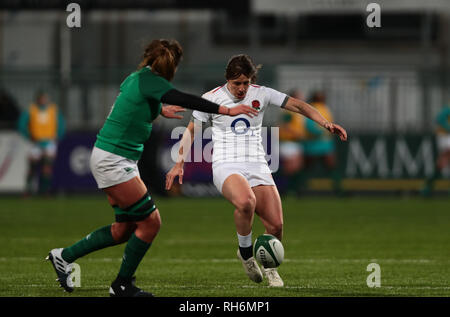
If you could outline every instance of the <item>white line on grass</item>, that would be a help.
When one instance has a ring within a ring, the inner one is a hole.
[[[315,258],[293,259],[284,259],[284,262],[289,263],[339,263],[343,264],[350,263],[366,263],[375,262],[389,264],[420,264],[443,263],[449,263],[450,261],[446,260],[432,259],[381,259],[383,258],[375,259],[350,259],[328,258]],[[150,261],[170,263],[231,263],[238,262],[238,259],[228,258],[208,258],[204,259],[192,258],[185,258],[181,257],[177,258],[158,258],[149,256],[148,258]],[[29,262],[44,261],[45,257],[0,257],[0,262],[11,262],[16,261]],[[94,257],[81,258],[80,261],[95,262],[118,262],[122,260],[121,258],[104,257],[100,258]]]
[[[228,288],[234,285],[204,285],[200,284],[184,285],[174,285],[166,284],[162,285],[154,284],[143,284],[140,286],[144,288],[163,289],[178,289],[182,288],[197,289],[221,289]],[[450,290],[450,286],[381,286],[380,289],[401,290],[407,289],[430,290]],[[303,286],[285,286],[279,289],[312,289],[323,288],[323,285],[307,285]],[[93,284],[95,285],[83,286],[79,289],[96,289],[107,288],[111,285],[101,284]],[[266,285],[241,285],[238,287],[252,289],[267,288],[271,288]],[[39,284],[24,284],[20,286],[27,287],[36,288],[40,287],[44,287],[47,285]],[[329,289],[334,289],[341,285],[334,285]],[[351,286],[364,286],[361,284],[355,284]]]

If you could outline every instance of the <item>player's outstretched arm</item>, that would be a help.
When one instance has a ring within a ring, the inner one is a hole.
[[[180,142],[180,148],[179,148],[177,160],[175,164],[169,171],[166,175],[165,189],[170,190],[175,179],[178,175],[179,180],[179,184],[182,184],[183,180],[184,170],[184,163],[188,154],[189,154],[194,138],[194,130],[195,126],[194,121],[191,120],[183,134],[182,138]]]
[[[292,97],[290,97],[284,107],[287,110],[294,112],[299,113],[309,118],[317,123],[332,133],[338,135],[342,141],[347,141],[347,134],[346,130],[339,125],[328,121],[321,115],[319,111],[317,111],[314,107],[303,101]]]
[[[171,89],[161,97],[161,101],[168,104],[181,106],[182,107],[209,113],[222,114],[231,116],[235,116],[241,114],[245,114],[251,117],[258,115],[258,111],[247,105],[242,104],[232,108],[225,107],[209,101],[203,98],[190,94],[179,91],[175,89]]]

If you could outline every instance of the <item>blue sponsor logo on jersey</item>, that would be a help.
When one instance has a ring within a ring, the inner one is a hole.
[[[233,133],[239,135],[246,134],[250,127],[250,123],[247,119],[243,118],[236,118],[231,124],[231,128]],[[241,121],[245,124],[245,128],[242,127],[242,125],[239,125],[236,129],[236,125]]]

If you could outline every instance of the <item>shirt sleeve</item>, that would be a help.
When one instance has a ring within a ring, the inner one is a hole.
[[[438,115],[436,120],[438,124],[448,132],[450,132],[450,107],[446,108],[444,108]]]
[[[195,119],[199,120],[203,122],[208,122],[210,119],[210,114],[208,113],[203,112],[196,110],[194,112],[193,110],[192,117]]]
[[[209,113],[204,112],[196,110],[195,109],[192,113],[192,117],[195,119],[199,120],[206,123],[207,122],[211,120],[211,114]],[[203,93],[202,98],[209,100],[210,101],[213,101],[208,98],[208,94],[204,94]]]
[[[167,93],[169,90],[173,89],[173,85],[163,77],[159,76],[149,73],[141,73],[139,80],[139,90],[146,98],[150,99],[154,99],[160,101],[163,95]]]
[[[282,118],[282,122],[284,123],[288,123],[292,121],[292,115],[289,113],[283,113]]]
[[[268,99],[268,104],[271,105],[279,107],[284,107],[288,100],[289,96],[274,89],[267,87],[265,87],[265,92]]]
[[[208,100],[191,94],[184,93],[175,89],[171,89],[165,94],[161,97],[161,101],[165,103],[170,104],[178,105],[183,107],[208,113],[219,113],[220,104],[219,105]]]
[[[314,135],[318,136],[322,134],[323,134],[324,130],[323,130],[312,120],[308,118],[306,120],[306,127],[307,131]]]
[[[57,133],[58,139],[62,139],[65,133],[66,129],[66,125],[65,120],[62,114],[58,110],[58,120]]]
[[[18,130],[26,139],[30,139],[29,127],[28,127],[30,115],[28,110],[26,110],[21,113],[17,123],[18,129]]]

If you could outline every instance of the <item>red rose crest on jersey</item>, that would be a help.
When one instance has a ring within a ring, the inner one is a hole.
[[[257,110],[260,110],[260,102],[257,100],[253,100],[252,103],[252,107]]]

